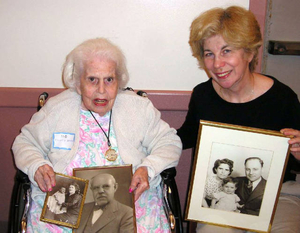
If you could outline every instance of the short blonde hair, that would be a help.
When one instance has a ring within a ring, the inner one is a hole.
[[[84,71],[84,67],[85,63],[91,59],[96,57],[105,59],[110,60],[116,63],[116,75],[118,80],[119,88],[124,88],[129,80],[129,77],[126,65],[126,60],[124,55],[120,48],[113,44],[108,40],[104,38],[98,38],[85,41],[81,44],[76,47],[67,55],[66,60],[63,66],[63,82],[66,87],[76,91],[80,84],[80,77]]]
[[[205,68],[203,57],[204,52],[203,49],[204,41],[214,35],[221,35],[227,43],[237,49],[244,49],[246,53],[253,53],[253,58],[249,65],[250,72],[253,72],[258,61],[258,51],[262,43],[262,38],[259,25],[253,13],[241,7],[236,6],[232,6],[227,8],[213,8],[203,13],[192,22],[190,29],[190,37],[189,42],[194,57],[196,57],[199,63],[199,67],[203,69]]]

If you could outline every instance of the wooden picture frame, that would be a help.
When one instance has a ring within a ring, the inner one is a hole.
[[[89,220],[88,217],[91,213],[91,206],[101,205],[100,202],[105,202],[105,206],[102,214],[99,218],[93,225],[95,232],[103,228],[108,232],[114,232],[117,230],[112,228],[120,225],[124,225],[124,230],[129,232],[129,231],[134,233],[137,231],[136,224],[135,209],[134,194],[129,192],[129,187],[131,183],[132,177],[132,165],[123,165],[119,166],[104,166],[100,167],[80,168],[73,168],[73,175],[80,178],[89,180],[90,187],[88,189],[82,214],[81,222],[79,228],[72,232],[81,233],[88,223]],[[117,187],[114,193],[113,201],[108,201],[108,195],[104,198],[102,198],[106,200],[100,200],[100,196],[96,196],[100,189],[101,184],[98,182],[96,182],[96,177],[103,177],[104,173],[107,181],[111,175],[114,179]],[[122,217],[124,222],[124,218],[128,218],[128,210],[130,207],[130,222],[132,222],[132,225],[128,224],[128,223],[129,219],[126,224],[118,222],[122,220],[117,217],[108,221],[106,220],[111,218],[107,216],[107,211],[111,209],[110,203],[115,203],[116,201],[121,206],[119,213],[115,211],[113,215],[123,214],[123,216],[125,211],[121,211],[122,209],[126,209],[127,214],[124,215],[127,217]],[[96,183],[96,187],[93,187],[93,183]],[[97,186],[99,190],[95,190]],[[104,213],[106,219],[104,221]],[[130,230],[127,229],[128,225]]]
[[[88,180],[83,179],[58,173],[55,173],[56,185],[51,192],[47,192],[40,220],[46,222],[54,224],[68,227],[73,228],[78,228],[80,222],[81,214],[85,198],[88,186]]]
[[[289,138],[277,131],[265,130],[254,128],[201,120],[199,129],[197,147],[194,161],[186,211],[185,216],[185,220],[215,225],[229,227],[258,232],[270,232],[287,162],[289,157],[290,147],[288,143]],[[236,193],[234,200],[234,204],[230,201],[232,208],[223,208],[220,195],[214,194],[208,194],[213,185],[209,181],[219,180],[221,185],[215,193],[228,190],[228,186],[233,186],[234,194],[228,195],[222,194],[222,198],[226,196],[231,197]],[[252,173],[251,163],[259,168],[259,179],[250,184],[249,179],[256,179]],[[229,164],[228,160],[233,162],[233,171],[230,170],[230,165],[226,165],[220,166],[220,161],[225,159]],[[221,172],[218,166],[228,171],[220,180]],[[227,176],[235,177],[234,182],[224,178]],[[249,194],[246,194],[246,184],[250,189]],[[230,182],[225,188],[225,182]]]

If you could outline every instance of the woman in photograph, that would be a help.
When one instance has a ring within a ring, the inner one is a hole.
[[[222,186],[223,182],[224,179],[231,175],[231,174],[233,170],[233,164],[234,164],[232,160],[226,158],[224,159],[218,159],[216,160],[212,169],[213,173],[213,175],[208,176],[207,180],[205,185],[204,196],[202,203],[203,208],[204,207],[210,207],[212,199],[214,198],[213,194],[219,192],[223,190]]]
[[[60,214],[54,216],[55,220],[56,220],[69,223],[73,225],[76,225],[79,215],[80,207],[82,200],[82,194],[80,193],[80,189],[79,185],[75,182],[74,182],[70,184],[68,189],[69,195],[66,196],[66,199],[64,203],[62,203],[61,208],[65,208],[67,212]]]
[[[161,119],[161,115],[148,98],[142,97],[131,91],[124,90],[129,79],[124,56],[119,48],[106,39],[98,38],[85,41],[70,52],[66,58],[63,68],[63,76],[64,84],[68,89],[49,99],[39,112],[35,113],[30,122],[22,128],[21,133],[14,141],[13,150],[17,167],[27,174],[32,183],[32,203],[28,218],[28,232],[40,232],[44,231],[59,232],[72,232],[69,228],[44,223],[39,220],[46,192],[51,190],[56,185],[54,171],[69,175],[73,175],[73,168],[131,164],[133,168],[133,177],[128,191],[135,194],[135,209],[138,232],[151,232],[153,228],[161,232],[170,232],[168,221],[164,212],[162,201],[161,178],[160,173],[167,168],[177,166],[181,153],[182,144],[174,129]]]
[[[293,137],[289,140],[291,152],[284,177],[284,182],[289,181],[284,188],[300,195],[299,183],[295,182],[296,175],[290,171],[300,169],[300,106],[298,98],[295,92],[275,78],[254,72],[258,59],[258,51],[262,44],[262,38],[259,25],[254,16],[249,10],[236,6],[225,8],[214,8],[203,13],[192,22],[189,42],[193,55],[198,60],[200,68],[205,69],[210,79],[196,86],[193,90],[189,105],[189,109],[185,121],[178,132],[183,144],[184,149],[196,146],[199,123],[199,119],[264,129],[281,131],[284,135]],[[300,232],[300,199],[295,195],[287,195],[282,194],[279,199],[271,232]],[[197,232],[239,232],[241,230],[198,224]]]

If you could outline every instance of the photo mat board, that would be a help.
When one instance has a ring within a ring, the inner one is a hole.
[[[129,193],[129,187],[131,183],[132,177],[132,164],[128,165],[112,166],[107,166],[83,168],[73,168],[73,175],[80,178],[89,180],[89,188],[88,188],[85,200],[85,204],[89,203],[94,202],[93,194],[91,188],[91,178],[99,174],[103,174],[107,173],[111,175],[115,178],[117,185],[118,183],[118,188],[114,196],[115,200],[119,202],[132,208],[133,214],[133,223],[134,233],[137,231],[136,225],[135,204],[134,197],[134,193]]]
[[[253,231],[260,232],[269,232],[271,227],[279,195],[290,149],[288,142],[290,138],[285,136],[279,132],[248,127],[201,120],[199,128],[198,139],[196,151],[188,197],[187,207],[185,215],[186,220],[215,225],[224,226]],[[226,158],[234,161],[233,170],[230,177],[245,177],[245,159],[250,157],[258,157],[264,162],[262,176],[266,181],[262,202],[258,215],[240,213],[238,210],[234,212],[210,208],[201,206],[205,191],[205,185],[208,178],[213,175],[212,169],[216,160]]]
[[[42,212],[40,219],[41,221],[63,226],[75,229],[79,227],[81,215],[85,199],[88,186],[88,180],[76,177],[64,175],[65,174],[55,173],[56,185],[51,192],[47,192]],[[70,210],[68,206],[68,200],[72,199],[72,203],[76,203],[74,209]],[[69,191],[72,187],[75,192],[73,195],[69,195]]]

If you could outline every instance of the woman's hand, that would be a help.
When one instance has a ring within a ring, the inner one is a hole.
[[[43,165],[38,168],[34,176],[34,179],[37,183],[39,187],[43,192],[52,191],[52,186],[53,188],[56,184],[54,171],[52,167],[48,165]]]
[[[138,199],[145,190],[149,189],[148,172],[147,167],[139,167],[135,172],[132,179],[129,189],[130,194],[133,190],[134,191],[135,197],[135,201],[138,200]]]
[[[287,142],[291,145],[291,154],[298,160],[300,160],[300,131],[298,130],[287,128],[283,129],[281,131],[285,136],[289,136],[293,137]]]

